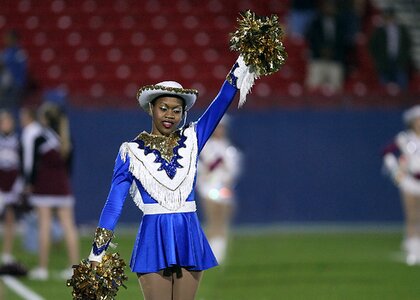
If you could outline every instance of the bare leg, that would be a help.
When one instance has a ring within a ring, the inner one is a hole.
[[[172,290],[173,280],[172,276],[163,276],[163,271],[156,273],[138,274],[138,278],[143,294],[145,300],[172,300]]]
[[[217,212],[217,204],[216,204],[211,200],[205,199],[204,203],[205,207],[206,225],[206,233],[208,238],[211,238],[215,236],[217,232],[218,217]]]
[[[12,207],[8,206],[9,207],[6,207],[4,223],[4,237],[3,254],[10,255],[12,254],[13,247],[15,235],[15,214]]]
[[[231,204],[223,203],[218,203],[211,200],[205,200],[206,224],[206,229],[208,236],[226,236],[228,232],[229,226],[233,213],[233,209]]]
[[[413,226],[414,228],[414,235],[419,238],[420,238],[420,196],[413,196],[414,198],[414,217],[413,215],[414,222],[413,220],[414,224]]]
[[[38,216],[39,230],[39,267],[47,269],[48,265],[49,250],[50,244],[50,232],[52,213],[51,208],[47,207],[37,207]]]
[[[219,203],[209,200],[205,200],[206,210],[206,230],[208,239],[214,253],[219,263],[223,263],[224,259],[226,255],[226,250],[228,242],[228,232],[230,223],[232,216],[232,205],[224,203]]]
[[[57,209],[57,214],[64,232],[65,239],[68,253],[69,261],[70,266],[78,264],[79,260],[79,245],[78,234],[74,219],[73,207],[61,207]]]
[[[173,300],[194,300],[197,291],[199,286],[200,281],[202,277],[203,273],[202,271],[189,271],[183,268],[182,269],[182,276],[178,278],[175,272],[173,275]]]
[[[406,252],[406,261],[408,265],[420,264],[420,197],[407,193],[403,193],[402,197],[404,205],[405,221],[405,226],[406,236],[404,242],[404,248]]]
[[[414,195],[407,193],[403,193],[402,196],[404,209],[405,219],[405,232],[408,239],[413,238],[417,236],[420,237],[419,225],[420,223],[420,212],[417,212],[416,205],[417,207],[416,202],[420,201]]]

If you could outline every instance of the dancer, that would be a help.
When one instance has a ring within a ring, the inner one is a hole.
[[[407,129],[399,133],[392,144],[387,147],[384,153],[383,159],[386,170],[400,190],[404,210],[405,222],[405,236],[403,245],[406,255],[406,261],[408,265],[420,264],[420,105],[416,105],[406,111],[403,115],[404,122],[407,126]]]
[[[1,207],[4,207],[4,230],[3,249],[1,257],[2,270],[13,270],[12,266],[17,264],[13,255],[13,246],[15,238],[16,224],[17,223],[15,211],[13,206],[17,204],[23,187],[23,183],[19,176],[20,165],[19,150],[19,139],[15,131],[15,122],[11,113],[5,110],[0,111],[0,212],[2,211]]]
[[[228,137],[227,130],[230,122],[229,116],[225,115],[219,124],[201,152],[198,167],[197,186],[197,190],[204,203],[206,222],[206,234],[214,254],[220,264],[225,260],[228,242],[228,236],[230,223],[232,218],[235,201],[235,194],[234,189],[241,165],[241,154]]]
[[[60,272],[60,277],[67,279],[72,276],[72,265],[77,264],[79,260],[79,253],[78,236],[74,218],[74,198],[71,191],[67,163],[71,153],[71,144],[69,134],[68,120],[56,105],[45,103],[39,108],[39,123],[35,121],[35,112],[24,107],[21,112],[21,119],[23,130],[22,137],[23,159],[23,168],[27,186],[26,187],[30,202],[36,210],[38,218],[39,230],[39,266],[29,272],[29,278],[37,280],[47,280],[49,276],[48,267],[49,250],[51,241],[50,232],[53,213],[56,212],[63,230],[69,258],[69,267]]]
[[[250,12],[246,12],[240,28],[232,38],[232,50],[238,49],[241,54],[223,84],[219,93],[203,115],[197,121],[178,128],[197,99],[198,90],[184,88],[176,81],[166,81],[142,87],[138,92],[137,98],[141,106],[152,118],[151,133],[141,132],[134,140],[122,144],[116,159],[110,191],[100,217],[89,259],[94,269],[101,262],[113,236],[113,231],[119,218],[126,197],[129,192],[137,205],[144,213],[134,246],[130,263],[131,270],[136,273],[145,299],[175,299],[189,300],[194,299],[203,271],[217,265],[216,259],[201,228],[196,212],[194,188],[197,170],[197,159],[202,149],[236,95],[237,90],[240,90],[240,105],[244,103],[246,95],[258,76],[270,74],[278,70],[283,63],[286,55],[280,40],[282,33],[278,25],[278,17],[259,19]]]

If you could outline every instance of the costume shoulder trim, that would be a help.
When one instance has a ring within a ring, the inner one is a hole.
[[[166,208],[172,210],[177,210],[184,204],[193,187],[196,172],[197,152],[197,140],[194,126],[185,129],[180,132],[180,138],[181,143],[174,147],[176,153],[170,162],[161,157],[160,151],[153,151],[142,143],[137,141],[127,142],[122,144],[120,150],[121,159],[125,162],[128,155],[129,159],[129,170],[132,174],[142,185],[149,194],[160,204]],[[131,194],[135,195],[138,193],[131,188]],[[138,202],[140,201],[140,197],[136,197]],[[135,204],[140,206],[140,202]]]

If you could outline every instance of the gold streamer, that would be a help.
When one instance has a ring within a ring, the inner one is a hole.
[[[93,268],[90,261],[87,259],[82,260],[79,265],[73,266],[74,270],[74,273],[71,279],[67,280],[67,287],[73,287],[72,295],[74,300],[113,300],[115,298],[120,286],[127,287],[122,283],[128,279],[124,272],[126,265],[124,261],[117,252],[112,254],[105,254],[101,262],[97,267]]]
[[[267,75],[277,72],[286,61],[287,55],[282,40],[284,34],[279,25],[278,16],[272,14],[270,17],[262,16],[256,16],[254,12],[248,10],[241,15],[242,19],[238,18],[238,29],[233,33],[231,33],[230,44],[231,50],[239,52],[242,55],[246,65],[258,76]]]

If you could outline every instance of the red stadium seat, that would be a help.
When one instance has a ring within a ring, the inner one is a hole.
[[[14,27],[22,34],[22,43],[28,53],[30,71],[42,88],[62,83],[68,86],[71,94],[84,95],[97,99],[105,95],[129,96],[140,85],[171,79],[181,81],[185,86],[196,85],[201,91],[204,98],[214,96],[237,56],[228,49],[229,35],[237,25],[238,12],[247,9],[253,9],[260,15],[277,14],[283,21],[291,1],[251,1],[247,0],[233,1],[214,0],[202,2],[179,0],[142,1],[84,0],[67,1],[63,0],[50,0],[39,2],[19,0],[5,1],[1,4],[0,32]],[[308,46],[303,39],[286,38],[284,42],[289,55],[287,63],[279,73],[259,79],[251,94],[264,100],[254,105],[276,105],[275,97],[280,97],[283,103],[304,103],[295,99],[306,96],[303,85],[305,78]],[[391,88],[383,90],[378,87],[371,58],[367,48],[367,33],[358,35],[355,55],[359,67],[348,76],[344,92],[357,96],[373,93],[388,95],[396,92]],[[411,90],[419,93],[420,79],[417,73],[411,83]],[[95,105],[110,104],[111,98],[105,101],[91,100]]]

